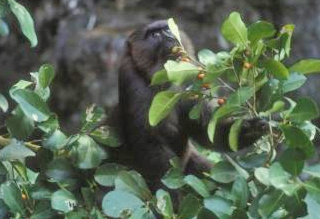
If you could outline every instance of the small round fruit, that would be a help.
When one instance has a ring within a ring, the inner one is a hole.
[[[208,83],[204,83],[203,85],[202,83],[202,88],[208,89],[209,87],[210,89],[210,84]]]
[[[206,75],[202,72],[201,72],[197,75],[197,79],[202,80],[205,76]]]
[[[244,68],[248,69],[252,68],[253,65],[251,63],[247,62],[244,63]]]
[[[21,196],[22,200],[26,200],[27,198],[26,194],[22,193]]]
[[[225,104],[225,99],[223,98],[218,98],[217,102],[220,106],[221,105]]]

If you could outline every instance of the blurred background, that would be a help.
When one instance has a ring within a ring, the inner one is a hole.
[[[244,20],[248,23],[261,19],[269,21],[276,24],[278,28],[287,23],[292,23],[296,25],[293,42],[292,58],[286,63],[290,65],[301,58],[320,58],[320,5],[318,0],[267,0],[261,1],[251,0],[121,0],[22,0],[20,1],[31,12],[35,20],[39,44],[35,49],[31,49],[29,43],[22,35],[13,15],[7,17],[12,32],[9,36],[0,38],[0,92],[6,95],[7,89],[20,79],[29,79],[29,72],[37,71],[42,63],[52,63],[56,70],[56,76],[52,90],[52,97],[50,103],[51,109],[59,115],[65,132],[74,132],[79,126],[80,114],[88,104],[94,103],[108,109],[117,103],[117,65],[127,35],[138,26],[159,19],[166,19],[170,17],[174,17],[179,26],[189,35],[193,42],[196,51],[203,48],[208,48],[214,51],[225,50],[229,48],[227,43],[223,40],[219,31],[223,21],[231,11],[237,11],[241,13]],[[310,75],[308,82],[300,91],[300,95],[311,95],[320,104],[319,88],[320,84],[320,74],[318,75]]]

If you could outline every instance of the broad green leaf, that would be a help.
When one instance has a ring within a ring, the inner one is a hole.
[[[167,22],[168,22],[168,26],[170,30],[175,37],[179,42],[181,46],[183,46],[182,43],[180,35],[179,29],[175,22],[173,18],[169,18]]]
[[[49,134],[60,128],[59,122],[57,116],[55,114],[51,114],[48,120],[45,121],[37,124],[37,127],[44,132],[44,133]]]
[[[203,102],[201,102],[193,106],[188,115],[190,119],[195,120],[199,118],[201,114],[203,105]]]
[[[249,26],[248,29],[248,38],[249,40],[253,45],[260,40],[266,38],[274,36],[274,35],[276,32],[276,31],[273,24],[270,23],[265,21],[257,21]]]
[[[316,164],[313,165],[307,166],[303,169],[303,173],[306,173],[314,177],[319,178],[320,178],[320,163]]]
[[[115,179],[114,183],[115,185],[115,189],[125,191],[135,195],[136,196],[143,200],[150,200],[152,195],[147,186],[144,180],[140,174],[135,174],[135,172],[121,171]]]
[[[0,36],[7,36],[9,33],[9,28],[6,22],[1,19],[0,20]]]
[[[156,85],[164,84],[165,83],[169,81],[167,73],[168,72],[164,69],[162,69],[158,71],[153,74],[151,82],[151,86]]]
[[[292,182],[291,177],[287,172],[285,172],[281,165],[278,163],[273,163],[271,167],[270,168],[269,175],[270,179],[270,183],[276,188],[283,191],[286,195],[290,196],[294,195],[296,191],[300,188],[300,184],[296,183],[297,182]]]
[[[227,100],[227,104],[230,105],[234,105],[239,106],[246,102],[247,101],[253,96],[254,92],[254,91],[253,87],[242,87],[238,89],[234,92],[235,93],[230,94]]]
[[[23,89],[24,89],[31,86],[33,83],[29,81],[21,80],[20,80],[10,88],[9,93],[12,99],[13,95],[13,93],[18,90]]]
[[[304,200],[307,205],[308,216],[304,217],[300,219],[318,219],[319,215],[319,210],[317,209],[320,209],[320,203],[319,203],[315,200],[312,198],[310,194],[307,194],[306,198]]]
[[[214,142],[215,132],[216,126],[219,120],[226,116],[227,116],[233,113],[239,109],[239,106],[235,105],[233,105],[225,104],[216,110],[213,114],[209,122],[207,132],[209,138],[211,142]]]
[[[1,108],[3,112],[6,112],[7,111],[9,106],[7,101],[5,97],[0,93],[0,110]]]
[[[164,65],[166,72],[167,70],[167,75],[170,82],[171,82],[175,85],[179,86],[183,84],[185,82],[192,79],[196,79],[197,76],[199,72],[199,70],[197,66],[191,63],[187,62],[179,61],[181,62],[176,61],[168,60]]]
[[[9,5],[7,0],[0,0],[0,18],[5,17],[9,12],[10,14],[10,5]]]
[[[173,214],[173,207],[171,198],[169,193],[168,192],[161,189],[156,192],[157,202],[157,206],[161,213],[164,217],[172,218]]]
[[[16,138],[20,140],[23,140],[27,138],[33,133],[35,126],[34,121],[28,117],[24,114],[20,107],[17,107],[12,113],[6,120],[6,124],[8,131],[12,137]]]
[[[272,108],[264,112],[260,112],[259,115],[265,117],[269,116],[273,113],[281,111],[285,106],[285,102],[281,101],[277,101],[273,103]]]
[[[36,206],[32,215],[30,218],[31,219],[53,219],[56,215],[55,213],[52,208],[51,210],[50,202],[39,202]]]
[[[53,66],[48,64],[45,64],[41,66],[39,70],[39,84],[44,88],[48,87],[52,81],[55,75]]]
[[[186,195],[182,200],[179,207],[178,216],[179,219],[189,219],[194,217],[198,212],[201,206],[200,200],[196,197],[190,193]]]
[[[120,146],[122,142],[121,141],[119,134],[118,136],[118,132],[115,128],[107,126],[103,126],[96,129],[92,132],[90,133],[90,137],[91,137],[96,141],[101,144],[106,145],[110,147],[116,147]]]
[[[196,177],[197,176],[191,175],[187,175],[184,179],[185,183],[195,190],[198,194],[199,194],[204,198],[208,198],[210,196],[210,192],[208,190],[206,186],[203,182],[203,181]]]
[[[127,192],[118,190],[117,190],[109,192],[105,195],[102,201],[102,207],[104,214],[105,214],[110,217],[119,218],[126,218],[124,217],[132,214],[134,210],[141,208],[144,204],[140,199],[133,195]]]
[[[238,143],[239,135],[241,130],[241,126],[243,119],[237,119],[232,125],[229,132],[229,143],[230,147],[233,151],[237,151],[238,149]]]
[[[223,183],[228,183],[233,182],[238,176],[239,178],[239,174],[236,170],[233,165],[232,166],[229,162],[223,161],[214,165],[214,166],[211,171],[210,176],[212,179],[218,182]]]
[[[274,190],[274,191],[268,194],[265,194],[260,198],[259,203],[259,207],[258,211],[260,215],[264,218],[269,218],[272,213],[276,211],[282,206],[283,206],[285,201],[286,197],[283,192],[282,192],[278,190]]]
[[[73,211],[77,206],[77,202],[76,198],[72,193],[65,189],[60,189],[52,194],[51,201],[51,207],[56,210],[66,213]]]
[[[300,60],[288,69],[292,72],[297,72],[305,74],[316,73],[320,72],[320,59],[304,59],[306,60]]]
[[[26,157],[35,156],[35,153],[24,145],[23,143],[14,139],[10,142],[11,143],[0,150],[0,161],[5,161],[24,160]]]
[[[238,44],[242,46],[246,46],[247,45],[248,37],[247,29],[244,22],[242,20],[239,13],[235,12],[232,12],[229,16],[224,22],[221,29],[222,34],[224,37],[226,39],[235,44]]]
[[[203,64],[207,66],[208,65],[213,65],[217,64],[217,60],[218,61],[215,52],[214,54],[211,50],[207,49],[203,49],[199,51],[198,56],[199,61]]]
[[[24,206],[22,199],[22,195],[21,192],[16,184],[11,182],[8,182],[1,184],[0,188],[1,198],[9,209],[10,209],[11,212],[15,214],[18,213],[21,215],[25,215],[25,211]]]
[[[281,166],[288,172],[294,176],[298,176],[301,172],[304,166],[304,162],[305,158],[304,154],[300,149],[288,148],[282,154],[279,161],[280,161]]]
[[[231,191],[232,195],[232,199],[234,203],[234,205],[238,207],[238,208],[245,209],[246,207],[249,196],[249,193],[247,184],[246,180],[242,177],[238,177],[234,182],[232,186],[232,190]]]
[[[273,59],[270,59],[263,62],[263,67],[266,68],[267,72],[275,76],[277,79],[284,80],[288,79],[289,75],[289,72],[287,68],[280,62]]]
[[[316,178],[309,180],[303,183],[303,185],[308,192],[309,195],[316,201],[317,201],[318,204],[320,204],[320,180]]]
[[[161,180],[161,182],[169,188],[172,189],[176,189],[180,188],[185,184],[184,180],[184,176],[181,170],[177,168],[172,168],[167,171],[167,172],[163,177]]]
[[[228,200],[218,196],[215,195],[211,197],[204,200],[204,206],[213,213],[220,219],[229,219],[231,215],[233,210],[231,201]]]
[[[81,121],[82,125],[81,131],[84,132],[89,132],[93,130],[95,128],[105,119],[106,115],[105,116],[105,111],[102,107],[98,107],[94,104],[90,105],[92,106],[87,107],[86,111],[82,115]]]
[[[303,98],[299,98],[296,105],[288,116],[291,120],[299,123],[303,122],[307,120],[311,120],[316,118],[319,117],[319,110],[317,105],[312,99],[305,97]]]
[[[183,93],[177,93],[173,91],[162,91],[157,94],[154,98],[151,104],[149,112],[149,122],[151,126],[155,126],[161,121],[169,114],[181,97]]]
[[[12,93],[12,97],[19,105],[26,116],[30,118],[36,122],[42,122],[48,119],[49,117],[50,111],[47,105],[46,104],[38,95],[31,91],[27,90],[17,90]]]
[[[102,161],[103,160],[107,158],[107,154],[105,150],[104,150],[98,145],[95,142],[92,138],[86,135],[81,135],[77,141],[73,146],[70,154],[73,161],[76,166],[81,169],[89,169],[94,168],[99,166],[99,165]]]
[[[50,179],[55,182],[63,183],[70,180],[74,180],[72,179],[75,178],[75,170],[71,164],[69,160],[62,158],[56,158],[49,162],[47,166],[46,167],[45,173],[48,178],[52,178]]]
[[[9,1],[11,11],[14,13],[20,24],[21,29],[24,35],[28,38],[30,42],[32,47],[34,47],[36,46],[38,42],[36,34],[33,20],[31,16],[25,7],[14,0],[8,0],[8,3]]]
[[[259,167],[255,169],[254,174],[255,178],[261,183],[266,186],[269,186],[270,184],[269,169],[264,167]]]
[[[202,208],[201,207],[197,216],[197,219],[220,219],[209,210],[203,207]]]
[[[62,149],[66,144],[67,142],[67,138],[66,136],[61,130],[57,129],[49,136],[45,139],[44,139],[42,143],[43,147],[48,149],[53,150],[53,151]]]
[[[131,215],[129,219],[156,219],[156,217],[150,209],[146,207],[142,207],[144,208],[139,208],[134,210],[133,214]],[[105,218],[100,218],[103,219]]]
[[[305,76],[296,72],[294,72],[290,74],[287,80],[283,81],[281,85],[282,91],[284,93],[285,93],[296,90],[297,89],[304,85],[307,79]]]
[[[114,186],[114,182],[118,174],[122,171],[128,169],[124,166],[119,164],[113,163],[107,163],[96,169],[94,176],[95,181],[101,185],[106,186]]]

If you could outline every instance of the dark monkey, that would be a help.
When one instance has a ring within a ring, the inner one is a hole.
[[[188,114],[192,107],[197,102],[193,100],[187,101],[181,101],[166,119],[164,119],[157,127],[150,127],[148,120],[148,113],[150,105],[156,93],[161,90],[167,88],[166,85],[151,87],[150,83],[152,76],[156,71],[161,69],[166,61],[175,57],[171,55],[171,48],[178,44],[169,29],[166,21],[157,21],[137,30],[130,35],[126,43],[126,50],[119,69],[119,104],[120,124],[124,143],[124,147],[120,150],[125,150],[125,153],[132,155],[133,159],[133,167],[142,174],[147,181],[152,192],[161,187],[161,179],[170,167],[169,160],[175,156],[179,157],[183,161],[186,173],[191,174],[200,175],[204,171],[209,171],[211,167],[211,163],[205,158],[200,155],[196,151],[188,142],[189,137],[193,139],[202,145],[206,146],[210,146],[213,150],[220,149],[228,150],[228,133],[232,123],[227,121],[223,121],[218,125],[214,145],[210,144],[207,135],[207,126],[211,113],[210,106],[205,106],[199,120],[190,120]],[[252,144],[260,137],[266,128],[265,123],[258,119],[252,119],[243,122],[239,142],[240,147],[244,147]]]

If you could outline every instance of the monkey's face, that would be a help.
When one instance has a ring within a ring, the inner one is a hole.
[[[150,80],[154,72],[160,69],[168,59],[173,59],[177,58],[171,52],[173,47],[178,45],[178,42],[171,32],[168,26],[167,21],[163,20],[154,22],[136,31],[129,37],[128,42],[128,49],[135,66],[139,72],[141,72]]]
[[[251,145],[257,141],[261,136],[267,133],[268,129],[268,122],[265,120],[258,118],[253,118],[255,119],[250,119],[242,121],[241,130],[239,141],[240,145],[243,147],[250,145]]]

